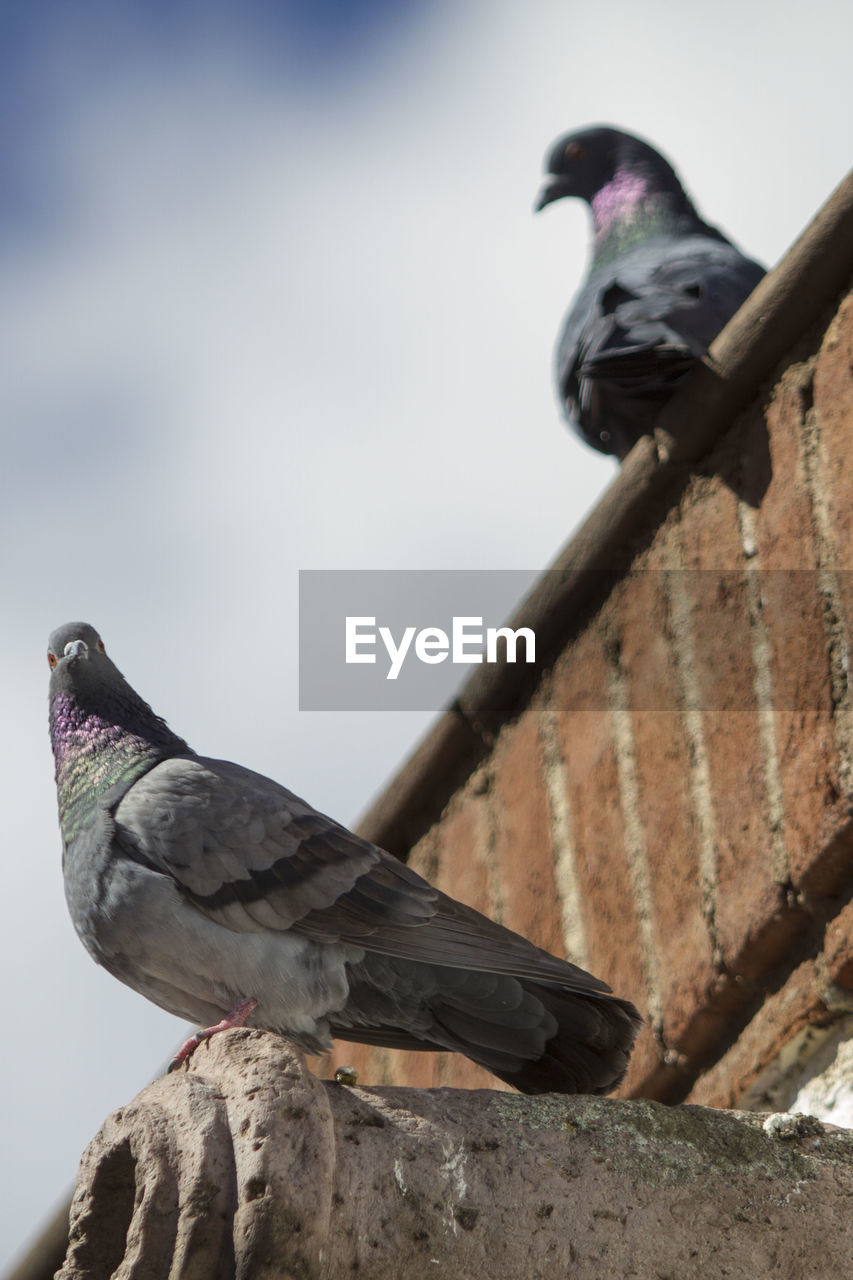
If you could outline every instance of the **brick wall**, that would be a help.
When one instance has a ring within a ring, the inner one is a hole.
[[[761,1082],[787,1046],[820,1034],[853,1006],[853,729],[848,660],[852,621],[853,300],[842,277],[806,331],[794,331],[783,356],[710,450],[688,463],[663,498],[652,488],[594,607],[567,619],[545,675],[489,727],[463,715],[437,725],[432,743],[466,739],[431,776],[419,755],[380,801],[363,832],[393,848],[392,832],[414,831],[407,861],[432,882],[546,947],[588,967],[637,1004],[647,1019],[621,1094],[723,1106],[761,1101]],[[352,1062],[364,1082],[501,1087],[494,1078],[459,1056],[372,1049],[342,1042],[323,1068]],[[701,387],[680,401],[683,413],[703,395]],[[631,458],[620,481],[628,494]]]

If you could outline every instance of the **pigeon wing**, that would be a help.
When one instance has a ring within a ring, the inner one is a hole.
[[[133,786],[115,810],[116,836],[125,853],[153,869],[172,877],[185,895],[210,918],[236,932],[287,929],[313,911],[330,907],[379,861],[380,852],[321,815],[280,784],[230,762],[180,756],[160,763]],[[424,918],[430,911],[429,892],[413,891],[401,881],[391,892],[398,914]]]
[[[656,412],[695,363],[707,355],[708,347],[765,273],[761,266],[743,257],[730,242],[703,235],[664,238],[638,246],[605,266],[594,270],[567,318],[556,354],[557,383],[569,420],[592,445],[612,451],[607,439],[616,439],[627,426],[630,438],[648,428],[648,415]]]
[[[558,351],[558,371],[564,395],[579,378],[614,380],[658,375],[667,380],[707,354],[709,345],[764,275],[763,269],[740,254],[730,243],[695,235],[689,238],[650,243],[636,248],[606,268],[595,271],[568,318]]]
[[[609,986],[577,967],[545,952],[504,927],[436,890],[399,860],[348,831],[272,780],[230,763],[196,757],[165,760],[134,785],[115,810],[116,840],[127,855],[172,878],[187,898],[208,917],[235,932],[288,929],[318,942],[347,942],[372,953],[422,963],[530,977],[579,991],[609,993]]]

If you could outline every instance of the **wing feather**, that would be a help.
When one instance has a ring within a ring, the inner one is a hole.
[[[350,943],[374,954],[456,969],[527,976],[584,992],[608,993],[610,987],[570,963],[549,955],[513,932],[435,889],[405,864],[353,834],[271,780],[227,762],[183,757],[162,762],[136,784],[115,808],[116,838],[129,855],[174,879],[187,898],[206,915],[234,932],[289,929],[315,941]]]

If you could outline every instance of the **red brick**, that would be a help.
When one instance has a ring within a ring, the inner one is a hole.
[[[389,1049],[383,1051],[388,1057],[388,1069],[386,1075],[386,1082],[393,1085],[426,1088],[438,1087],[440,1080],[440,1059],[445,1055],[430,1051],[414,1051]]]
[[[853,902],[849,902],[829,924],[826,930],[823,952],[824,967],[828,980],[848,990],[853,990]]]
[[[488,793],[491,782],[485,765],[473,775],[464,788],[453,797],[437,825],[415,847],[409,859],[409,866],[449,895],[489,916],[496,917],[498,904],[494,892],[494,878],[490,871],[490,818]]]
[[[743,1104],[745,1092],[755,1089],[764,1074],[770,1071],[785,1047],[793,1038],[809,1026],[822,1027],[831,1019],[819,995],[823,985],[819,968],[813,960],[800,964],[780,990],[769,996],[735,1043],[696,1083],[686,1100],[691,1103],[720,1108],[736,1108]]]
[[[544,775],[538,706],[527,711],[501,734],[494,753],[490,794],[494,832],[493,859],[499,883],[503,923],[553,954],[563,956],[565,952],[555,874],[554,851],[549,799]]]
[[[754,510],[754,516],[762,571],[816,571],[819,561],[804,453],[804,418],[813,374],[810,364],[799,364],[785,370],[768,403],[763,428],[769,451],[770,473],[766,490]]]
[[[558,662],[553,673],[553,702],[560,745],[565,762],[567,792],[587,941],[587,959],[591,971],[609,983],[617,994],[632,999],[644,1013],[647,1005],[647,989],[636,910],[626,854],[624,822],[619,802],[618,773],[613,721],[608,703],[604,629],[599,619]]]
[[[837,754],[837,728],[828,696],[828,640],[823,628],[815,628],[810,663],[805,662],[808,639],[803,638],[804,663],[809,671],[825,672],[822,687],[814,676],[808,681],[800,671],[799,715],[790,714],[780,733],[787,745],[786,808],[794,882],[814,898],[836,893],[853,870],[846,818],[847,802]],[[817,500],[824,502],[828,515],[831,558],[847,640],[853,635],[853,499],[851,495],[849,459],[853,450],[853,298],[847,296],[827,330],[814,366],[813,415],[819,441],[814,468]],[[843,707],[836,714],[845,715]]]
[[[762,575],[763,617],[768,633],[775,714],[775,735],[784,813],[783,833],[791,880],[817,897],[827,875],[822,864],[827,846],[847,817],[832,703],[827,642],[814,573],[779,573]],[[836,886],[830,881],[823,891],[834,892]]]
[[[853,454],[853,293],[842,302],[836,316],[828,328],[816,362],[814,378],[814,410],[822,446],[822,464],[826,474],[831,521],[834,534],[836,568],[847,571],[853,569],[853,499],[850,482],[850,459]]]
[[[837,839],[848,827],[848,804],[843,794],[832,715],[815,711],[781,712],[777,714],[776,728],[782,778],[785,810],[785,831],[792,883],[813,901],[832,896],[839,890],[851,865],[850,855]]]
[[[782,897],[774,876],[773,853],[767,819],[767,791],[755,696],[748,599],[734,496],[726,489],[718,486],[712,501],[688,508],[681,532],[687,566],[701,571],[686,575],[685,585],[693,600],[691,617],[697,681],[712,794],[716,851],[715,932],[725,963],[732,971],[750,978],[765,974],[777,958],[763,942],[768,929],[777,919]]]
[[[693,479],[681,503],[679,532],[684,570],[721,571],[742,572],[744,559],[737,517],[737,496],[720,477],[716,476],[698,476]]]
[[[831,542],[832,567],[836,570],[841,613],[848,645],[853,632],[853,495],[850,478],[850,460],[853,455],[853,293],[842,302],[836,317],[829,326],[816,362],[814,381],[814,415],[820,446],[818,475],[825,479],[825,497]]]
[[[703,908],[699,860],[699,841],[688,761],[690,750],[683,713],[677,710],[680,698],[672,635],[667,624],[668,599],[664,575],[654,570],[633,575],[629,590],[621,595],[622,662],[630,695],[640,813],[651,888],[654,929],[663,1007],[663,1034],[666,1044],[683,1050],[682,1040],[714,979],[713,949]],[[649,619],[655,619],[653,634],[649,635]],[[657,555],[646,563],[658,563]]]
[[[822,853],[843,819],[839,760],[832,717],[832,695],[814,523],[804,457],[806,448],[804,418],[813,371],[809,365],[797,365],[786,370],[772,396],[767,411],[773,477],[756,515],[759,561],[761,568],[762,619],[768,633],[785,822],[784,834],[792,880],[815,893],[823,876]]]

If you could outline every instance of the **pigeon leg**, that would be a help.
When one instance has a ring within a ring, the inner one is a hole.
[[[169,1064],[168,1072],[173,1071],[189,1058],[201,1042],[222,1031],[243,1026],[247,1018],[258,1005],[257,999],[249,997],[241,1000],[228,1015],[215,1025],[197,1032],[186,1041]]]

